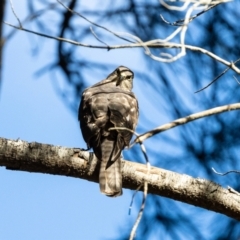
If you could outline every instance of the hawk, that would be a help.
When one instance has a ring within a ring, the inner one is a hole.
[[[88,147],[93,149],[94,153],[100,162],[100,171],[99,175],[100,191],[104,194],[110,197],[116,197],[122,195],[122,184],[121,161],[121,153],[124,148],[129,145],[132,136],[132,132],[125,130],[118,129],[112,130],[108,130],[111,128],[127,128],[134,131],[136,127],[139,113],[138,110],[138,103],[136,97],[132,92],[134,73],[126,67],[120,66],[111,73],[107,78],[84,90],[79,108],[78,118],[80,122],[80,126],[83,137]]]

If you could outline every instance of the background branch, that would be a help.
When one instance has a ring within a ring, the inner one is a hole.
[[[134,143],[142,142],[151,137],[154,136],[154,135],[162,132],[180,125],[182,125],[195,120],[205,117],[221,113],[228,111],[239,110],[240,108],[240,103],[234,103],[236,104],[232,104],[218,107],[207,110],[197,113],[190,115],[186,117],[175,120],[173,122],[162,125],[139,136],[134,140]]]
[[[146,51],[145,53],[155,60],[159,61],[159,57],[153,56],[149,49],[150,48],[174,48],[178,49],[183,47],[183,44],[168,42],[165,43],[158,39],[144,42],[142,41],[137,37],[132,35],[132,37],[139,39],[139,43],[126,44],[120,45],[111,45],[103,46],[98,45],[86,44],[76,41],[64,38],[58,37],[53,36],[35,31],[30,30],[25,28],[16,26],[4,21],[2,22],[7,25],[16,29],[28,32],[39,36],[44,37],[71,44],[83,47],[101,49],[112,50],[116,49],[135,48],[143,47]],[[240,69],[232,62],[230,62],[224,59],[205,49],[196,46],[186,45],[184,43],[184,48],[195,52],[199,52],[206,55],[228,67],[237,73],[240,74]],[[172,62],[172,60],[170,59],[166,59],[162,61],[165,62]],[[118,33],[118,35],[122,35],[125,33]],[[130,36],[130,34],[127,35]]]

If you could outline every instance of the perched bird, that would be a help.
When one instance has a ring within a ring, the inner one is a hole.
[[[79,112],[78,117],[83,137],[89,148],[93,148],[94,153],[100,162],[100,169],[99,180],[101,193],[111,197],[116,197],[122,194],[121,151],[129,145],[132,135],[130,131],[118,129],[108,130],[111,128],[127,128],[134,131],[138,120],[138,103],[136,98],[132,91],[134,74],[128,67],[120,66],[110,74],[107,78],[92,86],[84,90],[79,108]]]

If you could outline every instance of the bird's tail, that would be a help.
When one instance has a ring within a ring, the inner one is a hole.
[[[99,179],[100,183],[100,189],[102,193],[110,197],[116,197],[122,195],[122,183],[121,164],[121,159],[119,158],[106,168],[107,164],[107,162],[103,161],[101,163]]]
[[[116,197],[122,195],[122,182],[121,163],[121,150],[119,155],[117,158],[112,156],[114,151],[114,148],[117,147],[114,143],[115,142],[111,141],[105,139],[105,140],[102,144],[102,157],[101,161],[99,178],[100,188],[101,192],[106,195],[110,197]]]

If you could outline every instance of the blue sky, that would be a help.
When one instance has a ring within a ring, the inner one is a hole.
[[[89,182],[79,179],[67,177],[7,170],[1,166],[0,171],[0,197],[1,201],[0,212],[0,239],[10,240],[15,239],[59,239],[117,239],[120,234],[119,230],[130,230],[137,213],[133,210],[132,215],[128,217],[128,209],[131,199],[131,191],[125,189],[122,197],[112,199],[100,194],[98,184]],[[43,40],[19,31],[6,44],[3,56],[3,80],[0,95],[0,136],[9,139],[15,139],[19,138],[24,141],[45,143],[70,147],[85,147],[85,143],[83,142],[77,119],[77,113],[73,114],[64,104],[55,92],[49,75],[45,74],[38,78],[33,74],[47,63],[48,57],[52,52],[52,40],[44,40],[44,43],[39,43]],[[44,51],[36,57],[32,56],[32,48],[33,44],[46,44]],[[11,13],[7,3],[7,19],[11,22],[16,22]],[[24,4],[15,7],[20,16],[24,14]],[[122,64],[123,57],[119,55],[115,59],[117,66]],[[4,26],[5,33],[12,29]],[[96,82],[102,79],[97,77]]]
[[[128,209],[131,201],[132,191],[124,189],[124,196],[117,198],[109,198],[100,194],[98,184],[79,179],[61,176],[7,170],[1,166],[0,171],[0,239],[10,240],[15,239],[60,239],[118,239],[123,232],[129,232],[136,218],[138,206],[141,199],[142,193],[138,193],[131,216],[128,216]],[[6,42],[3,57],[3,80],[0,93],[0,137],[11,139],[19,139],[30,142],[34,141],[44,143],[69,147],[86,147],[82,138],[77,117],[77,112],[70,111],[56,92],[54,86],[56,80],[61,88],[66,88],[60,71],[55,74],[46,73],[36,78],[36,72],[51,62],[55,53],[55,40],[46,39],[23,32],[17,31],[12,39]],[[157,163],[161,167],[181,173],[189,174],[194,177],[204,178],[207,174],[203,171],[199,171],[198,165],[192,162],[191,154],[186,153],[184,158],[179,159],[182,149],[178,127],[144,142],[148,150],[154,150],[153,158],[149,160],[153,165]],[[174,120],[169,118],[169,103],[161,94],[153,94],[151,87],[138,77],[134,78],[134,92],[138,98],[140,109],[140,118],[139,123],[147,129],[151,129],[164,123]],[[109,63],[115,66],[124,65],[133,70],[147,73],[151,78],[153,85],[156,78],[151,75],[151,64],[147,65],[143,58],[143,49],[129,49],[106,51],[87,48],[76,48],[76,57]],[[201,94],[194,94],[195,87],[182,58],[167,72],[169,80],[176,80],[176,84],[173,84],[180,93],[177,97],[186,105],[189,114],[206,109],[198,102],[209,92],[210,88]],[[213,218],[217,214],[198,208],[161,197],[162,209],[166,210],[170,206],[178,205],[189,217],[194,215],[194,220],[202,231],[211,234],[213,229],[211,224],[206,224],[207,221],[218,224]],[[92,70],[85,73],[89,86],[103,79],[109,72],[104,75]],[[25,1],[19,1],[13,0],[16,12],[22,20],[27,16]],[[49,24],[48,29],[54,36],[56,20],[53,12],[45,16]],[[7,1],[7,10],[6,17],[7,21],[17,24]],[[99,30],[94,28],[95,32],[108,41],[113,42],[113,38]],[[190,28],[194,31],[194,37],[198,38],[201,34],[193,23]],[[231,185],[231,178],[221,178],[218,182],[224,182],[224,186]],[[101,45],[94,37],[90,39],[83,39],[88,43]],[[77,27],[86,23],[81,19],[76,18],[74,23]],[[106,26],[114,30],[124,30],[111,25],[111,22],[105,22]],[[148,204],[148,213],[156,212],[155,206]],[[201,79],[201,86],[209,82],[208,76]],[[172,145],[165,143],[164,139],[169,137],[173,139]],[[175,79],[175,66],[182,74]],[[188,124],[193,128],[204,119]],[[4,25],[4,34],[13,30],[9,27]],[[92,8],[88,1],[80,1],[86,7]],[[165,71],[163,64],[159,64],[157,71]],[[29,24],[25,26],[35,31],[34,24]],[[158,82],[156,91],[160,90],[161,82]],[[164,157],[164,153],[170,153],[171,158]],[[219,169],[217,163],[213,163],[213,167]],[[156,232],[162,230],[160,223]],[[142,163],[143,159],[135,159]],[[145,118],[141,114],[144,110]],[[196,134],[191,136],[197,139]],[[161,32],[161,37],[166,32]],[[33,53],[38,49],[38,54]],[[186,91],[185,86],[189,86]]]

